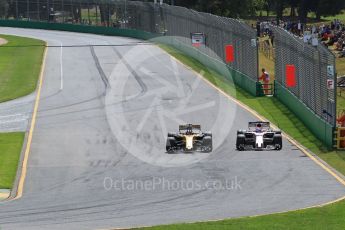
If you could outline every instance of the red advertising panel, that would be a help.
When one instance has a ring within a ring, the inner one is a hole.
[[[226,45],[225,50],[226,57],[226,61],[227,63],[235,61],[234,60],[234,49],[233,45]]]
[[[293,65],[286,65],[286,87],[295,87],[296,85],[296,73],[295,66]]]

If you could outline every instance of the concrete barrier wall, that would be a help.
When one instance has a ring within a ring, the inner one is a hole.
[[[0,26],[7,27],[29,28],[38,29],[56,30],[65,31],[96,34],[105,35],[120,36],[136,38],[146,40],[154,37],[157,35],[150,33],[146,32],[132,29],[123,29],[111,27],[95,26],[73,24],[53,23],[33,21],[9,20],[0,20]]]
[[[333,148],[334,128],[333,126],[326,122],[317,115],[302,102],[294,95],[288,90],[279,83],[275,81],[275,92],[276,90],[275,96],[295,114],[308,128],[315,136],[319,139],[329,148]]]

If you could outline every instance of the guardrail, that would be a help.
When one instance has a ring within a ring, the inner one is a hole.
[[[104,35],[120,36],[129,37],[147,40],[158,36],[158,34],[151,33],[139,30],[133,29],[127,29],[111,27],[98,26],[84,25],[76,24],[58,23],[54,23],[35,21],[13,20],[0,20],[0,26],[7,27],[30,28],[35,29],[39,29],[56,30],[73,32],[88,33]]]

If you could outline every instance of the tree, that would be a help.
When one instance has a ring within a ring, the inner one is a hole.
[[[179,6],[183,6],[189,8],[193,8],[197,5],[198,1],[199,0],[187,0],[189,1],[183,0],[174,0],[174,4]]]
[[[256,1],[262,1],[260,0],[190,0],[186,1],[184,0],[175,0],[175,5],[183,6],[189,8],[204,12],[215,14],[223,16],[233,17],[237,18],[238,17],[244,17],[250,15],[254,15],[255,11]],[[264,1],[266,0],[261,0]]]
[[[290,7],[290,17],[295,17],[296,15],[296,11],[295,11],[301,1],[299,0],[288,0],[287,4],[288,3]]]
[[[272,1],[275,3],[273,3],[274,5],[277,17],[276,20],[277,18],[277,24],[278,22],[278,21],[283,19],[283,11],[286,6],[286,0],[278,0],[276,1]]]
[[[316,5],[315,9],[312,10],[316,13],[316,18],[320,20],[321,16],[333,16],[340,13],[345,7],[345,1],[333,0],[318,0],[316,4]]]
[[[313,4],[311,4],[311,1],[313,0],[301,0],[298,11],[299,17],[300,22],[305,23],[306,23],[306,21],[308,13],[310,10]]]
[[[253,0],[253,7],[255,11],[260,11],[260,16],[262,16],[262,11],[266,9],[267,1],[268,0]]]

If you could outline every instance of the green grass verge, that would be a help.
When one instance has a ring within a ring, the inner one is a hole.
[[[231,230],[244,229],[248,230],[253,229],[257,230],[258,229],[271,230],[298,229],[309,230],[322,229],[343,230],[345,225],[345,200],[337,203],[323,207],[283,213],[279,214],[275,214],[256,217],[249,217],[210,222],[204,222],[189,224],[180,224],[142,228],[149,230],[180,230],[184,229],[193,230]]]
[[[250,95],[241,89],[232,87],[227,78],[205,67],[199,62],[169,46],[163,45],[158,45],[171,55],[198,72],[203,71],[204,77],[227,93],[250,107],[277,125],[283,130],[306,147],[318,155],[341,173],[345,174],[345,151],[328,151],[292,112],[275,98],[271,97],[263,97],[257,98]],[[219,229],[344,229],[345,223],[345,200],[337,203],[323,207],[263,216],[257,217],[248,217],[212,222],[203,222],[191,224],[183,224],[160,226],[145,229],[159,230],[190,229],[208,229],[206,230]]]
[[[27,95],[33,92],[36,88],[38,77],[40,72],[44,49],[44,41],[28,38],[5,35],[0,35],[0,37],[5,39],[9,42],[6,45],[0,46],[0,102],[3,102]]]
[[[5,45],[0,46],[0,102],[3,102],[27,95],[33,92],[36,88],[43,58],[44,48],[45,43],[43,41],[34,39],[5,35],[0,35],[0,37],[5,39],[9,42]],[[25,133],[0,133],[0,188],[5,189],[11,189],[15,178],[21,151],[25,135]]]
[[[0,133],[0,188],[5,189],[11,189],[16,175],[17,168],[23,143],[25,134],[23,133]]]

